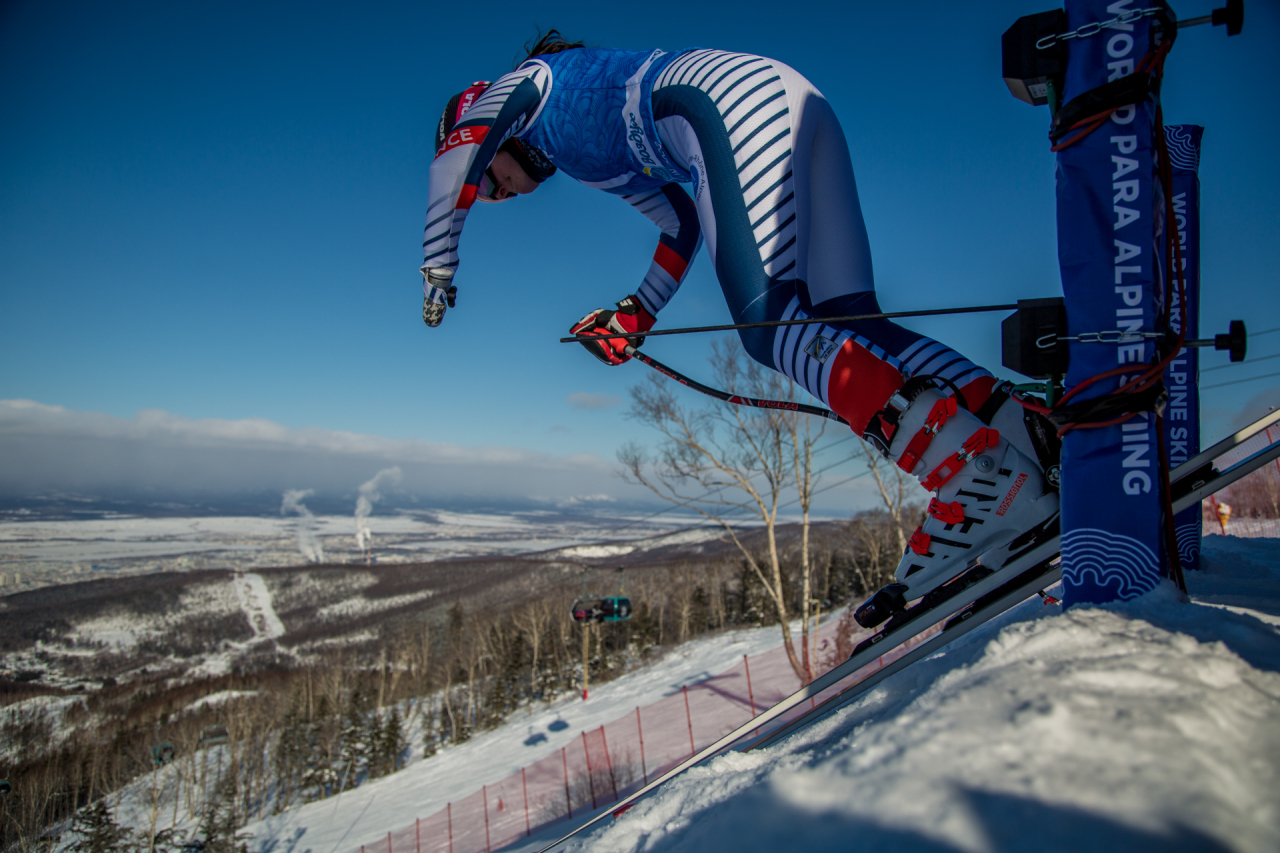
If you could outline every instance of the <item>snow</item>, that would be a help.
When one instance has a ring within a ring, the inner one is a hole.
[[[326,606],[316,611],[317,618],[326,621],[340,620],[369,613],[396,608],[427,600],[434,595],[434,591],[425,591],[375,599],[369,599],[362,596],[343,600]]]
[[[1280,636],[1275,618],[1280,612],[1280,541],[1208,538],[1205,570],[1190,576],[1191,604],[1167,584],[1136,601],[1060,612],[1032,600],[891,679],[852,706],[765,751],[727,754],[682,776],[609,825],[565,846],[568,851],[814,850],[859,848],[931,851],[1180,849],[1262,851],[1280,850]],[[1232,598],[1231,611],[1201,598]]]
[[[636,550],[635,546],[629,545],[588,545],[563,549],[557,555],[569,558],[573,557],[588,558],[599,558],[624,555]]]
[[[233,612],[244,607],[238,600],[240,590],[223,579],[216,578],[188,585],[183,591],[176,606],[162,611],[135,612],[124,608],[75,622],[72,637],[78,641],[101,644],[127,652],[136,647],[140,640],[161,635],[178,624],[190,613],[219,614]]]
[[[90,570],[141,572],[236,567],[248,569],[306,563],[297,543],[297,516],[239,516],[146,518],[123,515],[85,520],[29,520],[19,514],[0,519],[0,566],[24,579],[18,587],[81,580]],[[605,540],[639,540],[686,528],[692,520],[685,514],[638,515],[606,511],[584,516],[531,512],[487,514],[429,510],[404,510],[362,519],[373,541],[373,553],[379,562],[400,562],[517,554],[596,545]],[[363,563],[366,556],[356,545],[356,519],[349,515],[325,515],[310,517],[310,530],[329,563]],[[622,543],[604,542],[605,549],[628,547]]]
[[[0,708],[0,766],[11,766],[19,763],[25,748],[33,745],[21,742],[21,737],[12,737],[11,733],[20,732],[25,724],[34,723],[40,739],[50,738],[55,745],[64,742],[74,730],[74,727],[62,725],[66,713],[85,700],[80,696],[65,696],[43,695],[12,702]]]
[[[188,705],[184,710],[193,711],[217,707],[240,698],[247,698],[256,695],[258,691],[223,690],[216,692]]]
[[[584,702],[575,694],[512,716],[504,727],[479,735],[459,746],[447,748],[431,759],[420,761],[420,738],[415,738],[415,760],[401,771],[333,797],[290,810],[245,827],[256,838],[251,849],[281,853],[344,853],[381,837],[385,846],[386,831],[401,828],[416,817],[430,815],[491,781],[505,777],[581,737],[581,732],[603,725],[692,684],[725,671],[741,661],[743,655],[756,655],[779,645],[780,630],[776,627],[737,631],[682,645],[651,667],[591,689],[589,701]]]
[[[150,636],[153,632],[145,629],[137,617],[121,613],[83,620],[76,625],[75,637],[80,640],[92,643],[101,643],[109,647],[124,651],[132,650],[143,636]]]
[[[241,607],[247,616],[256,640],[270,640],[282,637],[285,633],[285,627],[273,608],[271,595],[262,577],[254,573],[235,573],[234,588]]]
[[[563,849],[606,853],[879,849],[928,853],[1135,849],[1275,851],[1280,845],[1280,541],[1210,536],[1205,539],[1203,571],[1190,574],[1190,602],[1166,585],[1135,601],[1062,611],[1033,599],[882,683],[858,702],[766,750],[726,754],[682,776]],[[418,750],[408,768],[335,797],[286,811],[245,827],[258,853],[350,853],[385,849],[386,836],[561,748],[590,730],[778,644],[777,628],[735,632],[684,645],[651,667],[593,689],[589,703],[571,697],[515,715],[506,726],[424,760]],[[563,822],[509,851],[536,851],[568,829]]]

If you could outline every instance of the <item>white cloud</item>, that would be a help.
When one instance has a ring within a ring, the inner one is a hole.
[[[584,480],[616,482],[614,496],[639,496],[612,474],[616,466],[592,454],[559,456],[503,446],[468,447],[452,443],[414,439],[400,439],[315,428],[294,429],[268,420],[192,419],[157,410],[144,410],[128,418],[23,400],[0,400],[0,493],[15,496],[71,491],[101,494],[139,492],[222,493],[305,488],[350,494],[375,471],[397,464],[405,473],[404,490],[425,498],[465,497],[475,499],[498,499],[534,495],[554,503],[576,496]]]
[[[584,392],[574,392],[567,397],[566,401],[572,408],[582,410],[600,410],[609,408],[618,404],[621,398],[615,395]]]

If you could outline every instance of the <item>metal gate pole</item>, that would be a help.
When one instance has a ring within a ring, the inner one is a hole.
[[[748,656],[744,654],[744,667],[746,672],[746,676],[751,710],[751,715],[753,719],[756,715],[756,711],[754,703],[754,699],[749,668],[749,661]]]
[[[640,714],[640,709],[638,705],[636,709],[637,725],[642,763],[642,772],[644,779],[644,784],[647,785],[647,768],[645,760],[643,737]]]
[[[486,853],[491,853],[491,849],[489,829],[489,819],[487,805],[487,785],[482,787],[482,796],[484,804],[485,829],[486,833]]]
[[[686,707],[686,711],[691,749],[691,756],[697,753],[694,744],[694,740],[692,726],[690,709],[688,697],[688,690],[687,685],[683,687],[684,700]]]
[[[521,769],[523,794],[524,796],[524,806],[526,821],[526,837],[530,837],[531,832],[528,803],[526,772],[524,766]]]
[[[607,745],[607,739],[603,724],[600,728],[602,742],[611,783],[616,801],[619,799],[615,775],[613,769]]]
[[[453,839],[452,832],[451,809],[451,802],[447,804],[448,833],[449,847],[449,853],[453,853]]]
[[[415,817],[415,853],[421,853],[420,832],[420,819]]]
[[[564,768],[565,789],[568,817],[572,819],[572,810],[567,765],[567,759],[566,748],[562,746],[562,760]]]
[[[592,800],[592,809],[597,809],[597,802],[594,787],[594,781],[592,768],[590,758],[589,751],[587,747],[585,732],[581,732],[584,749],[584,754],[587,767],[589,784]]]

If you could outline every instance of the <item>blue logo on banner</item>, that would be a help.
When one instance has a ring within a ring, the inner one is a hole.
[[[1098,529],[1079,529],[1066,532],[1062,537],[1063,580],[1077,588],[1081,599],[1092,601],[1126,600],[1138,597],[1154,588],[1159,580],[1159,565],[1155,553],[1144,543],[1134,538]]]

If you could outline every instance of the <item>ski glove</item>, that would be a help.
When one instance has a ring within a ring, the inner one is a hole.
[[[634,332],[648,332],[656,322],[656,318],[647,311],[635,296],[628,296],[617,304],[617,310],[599,309],[588,314],[569,329],[572,335],[603,335]],[[579,342],[593,355],[606,364],[615,365],[627,362],[631,358],[623,352],[627,345],[638,347],[643,343],[644,337],[626,339],[622,338],[596,341],[583,340]]]
[[[426,325],[433,328],[440,325],[447,307],[455,307],[457,287],[452,284],[454,270],[446,268],[432,268],[424,271],[424,295],[423,320]]]

